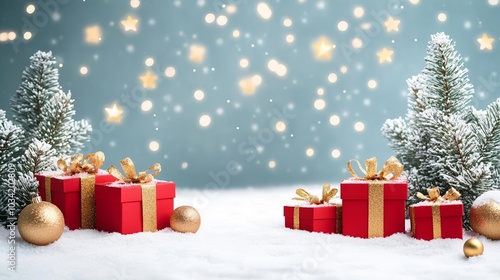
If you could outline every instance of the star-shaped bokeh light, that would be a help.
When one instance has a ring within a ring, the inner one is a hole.
[[[481,38],[478,38],[477,41],[479,42],[480,46],[480,50],[486,49],[488,50],[492,50],[493,48],[493,44],[494,38],[490,37],[485,33],[483,33]]]
[[[123,114],[123,111],[116,103],[111,106],[113,107],[106,107],[105,110],[107,116],[106,117],[107,121],[110,122],[114,122],[119,123]]]
[[[316,59],[321,60],[327,60],[331,59],[332,54],[333,50],[333,45],[329,40],[329,39],[324,36],[313,42],[312,46]]]
[[[94,25],[86,28],[85,29],[85,41],[90,44],[98,44],[101,42],[102,34],[101,29],[99,25]]]
[[[145,89],[152,89],[156,88],[156,84],[157,76],[153,75],[150,71],[147,71],[144,75],[140,76],[140,80],[142,81],[142,84]]]
[[[394,19],[391,15],[384,23],[384,24],[386,27],[386,31],[389,32],[393,31],[398,33],[399,29],[400,20]]]
[[[388,63],[392,62],[392,56],[394,52],[395,51],[390,50],[386,48],[383,48],[383,49],[377,52],[376,55],[377,55],[379,59],[379,63],[390,62]]]
[[[132,17],[133,16],[128,16],[127,18],[121,21],[121,23],[123,26],[125,31],[137,31],[137,25],[139,21],[139,20]]]

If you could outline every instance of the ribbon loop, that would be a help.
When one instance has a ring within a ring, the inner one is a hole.
[[[446,200],[450,201],[458,199],[461,195],[456,189],[452,187],[446,192],[444,196],[441,196],[440,193],[439,187],[435,187],[433,188],[429,188],[426,190],[428,194],[428,196],[425,195],[419,192],[417,192],[416,196],[421,199],[423,200],[432,202],[438,204]]]
[[[83,159],[83,154],[79,153],[74,155],[70,157],[69,164],[66,159],[62,158],[58,159],[57,164],[58,168],[66,174],[70,174],[71,175],[84,172],[91,174],[97,173],[104,162],[105,156],[103,152],[99,151],[98,152],[89,154]]]
[[[296,197],[292,199],[294,200],[301,200],[306,201],[311,204],[320,204],[327,203],[337,194],[338,190],[339,189],[330,189],[331,185],[329,184],[323,184],[322,194],[322,198],[320,200],[317,196],[313,195],[312,195],[302,188],[297,189],[296,194],[300,197]]]
[[[364,169],[359,161],[354,159],[348,161],[347,166],[348,171],[352,175],[357,179],[376,180],[392,180],[396,179],[401,176],[404,170],[404,166],[392,155],[384,164],[381,170],[377,173],[377,159],[374,157],[365,160],[365,164],[366,170]],[[356,162],[359,168],[364,175],[364,177],[360,177],[354,170],[351,165],[352,161]]]
[[[139,172],[139,174],[136,173],[136,169],[134,164],[131,159],[127,157],[121,160],[120,163],[125,174],[125,177],[116,167],[112,165],[108,168],[108,172],[120,180],[127,183],[135,183],[144,184],[153,181],[154,176],[158,175],[161,171],[161,166],[158,162],[149,167],[147,170]],[[150,174],[146,172],[150,170],[154,172]]]

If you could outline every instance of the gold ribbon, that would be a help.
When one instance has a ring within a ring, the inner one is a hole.
[[[322,192],[322,196],[321,201],[316,195],[312,195],[302,188],[297,189],[296,194],[300,197],[291,198],[294,200],[301,200],[306,201],[311,204],[315,204],[317,205],[329,202],[337,193],[339,189],[331,189],[331,184],[323,184]],[[299,229],[300,223],[300,206],[294,206],[293,227],[295,229]],[[338,221],[339,217],[337,214],[337,230],[339,226]],[[337,206],[337,211],[339,208]]]
[[[444,196],[441,197],[439,187],[435,187],[433,188],[428,188],[427,190],[428,196],[425,195],[419,192],[417,192],[416,196],[421,199],[431,202],[433,202],[432,207],[433,234],[433,238],[442,238],[441,231],[441,222],[440,205],[443,201],[448,200],[450,201],[458,199],[461,195],[457,190],[452,187],[446,192]],[[411,213],[413,223],[411,224],[415,224],[414,212]],[[415,233],[415,228],[416,227],[412,226],[412,230],[413,236]]]
[[[301,200],[306,201],[311,204],[320,204],[327,203],[337,194],[338,190],[339,189],[330,189],[331,185],[329,184],[323,184],[322,195],[321,201],[317,196],[309,194],[306,190],[305,190],[301,188],[297,189],[296,194],[300,197],[296,197],[292,199],[294,200]]]
[[[384,185],[383,181],[371,181],[369,184],[368,195],[368,237],[384,237]]]
[[[70,156],[69,165],[66,159],[60,158],[57,162],[57,167],[61,170],[66,174],[72,175],[75,174],[85,172],[90,174],[94,174],[98,172],[100,167],[104,164],[105,156],[103,152],[97,151],[99,152],[88,154],[84,159],[82,154],[77,154],[71,157]]]
[[[136,174],[135,166],[131,159],[127,157],[121,160],[120,163],[124,172],[126,177],[124,177],[120,171],[116,167],[112,165],[107,170],[110,174],[124,182],[128,183],[143,184],[153,181],[154,176],[158,175],[161,171],[161,166],[158,162],[149,167],[147,170],[139,172],[139,174]],[[146,173],[148,170],[155,171],[151,174]]]
[[[81,177],[81,227],[83,229],[95,229],[95,175],[88,176]]]
[[[293,228],[295,229],[299,229],[300,223],[300,206],[295,206],[294,209],[293,224]]]
[[[355,178],[359,179],[363,179],[362,177],[358,176],[351,166],[351,162],[354,161],[356,162],[360,170],[365,174],[364,179],[371,180],[393,180],[397,178],[403,174],[404,167],[393,155],[388,159],[387,159],[382,168],[378,173],[377,170],[377,159],[374,157],[365,160],[366,171],[359,161],[354,159],[348,161],[347,166],[348,170]]]
[[[152,232],[157,231],[156,194],[156,184],[147,184],[153,181],[154,177],[161,172],[161,164],[156,163],[149,167],[146,171],[142,171],[137,174],[135,166],[131,159],[127,157],[120,161],[121,166],[125,174],[125,177],[115,166],[111,165],[108,169],[108,172],[115,177],[126,183],[139,184],[141,185],[142,197],[142,207],[143,227],[143,231],[147,231]],[[155,171],[150,174],[146,172],[149,170]]]
[[[362,179],[369,180],[368,193],[368,237],[384,237],[384,180],[393,180],[399,178],[402,174],[404,170],[404,166],[392,155],[384,164],[381,170],[377,172],[377,166],[378,162],[376,158],[374,157],[365,160],[365,165],[366,169],[364,169],[359,161],[354,159],[348,161],[347,166],[348,171],[357,179]],[[356,162],[359,168],[364,175],[364,177],[360,177],[353,169],[351,163],[352,161]]]
[[[419,192],[417,192],[416,196],[421,199],[424,200],[439,204],[440,203],[446,200],[452,201],[453,200],[457,200],[461,195],[456,189],[452,187],[442,196],[441,197],[439,187],[435,187],[433,188],[429,188],[426,190],[428,194],[428,196],[425,195]]]
[[[340,205],[337,205],[336,208],[336,233],[341,233],[342,229],[342,209]]]
[[[51,202],[51,176],[46,176],[45,179],[45,201],[50,202]]]

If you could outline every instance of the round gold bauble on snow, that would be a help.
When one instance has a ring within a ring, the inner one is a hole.
[[[21,212],[18,218],[18,229],[21,236],[26,242],[36,245],[41,246],[47,245],[59,239],[64,231],[64,216],[58,207],[51,203],[43,201],[42,202],[39,196],[34,198],[31,204],[27,205]]]
[[[500,240],[500,191],[488,191],[483,194],[476,199],[471,207],[469,217],[471,226],[474,231],[492,240]]]
[[[477,238],[474,237],[469,239],[464,243],[463,248],[464,255],[469,258],[470,257],[478,256],[483,254],[484,250],[484,247],[482,242]]]
[[[170,225],[173,230],[179,232],[186,233],[190,232],[191,233],[196,233],[200,226],[201,222],[201,218],[197,210],[190,206],[180,206],[174,210],[171,216],[170,221]]]

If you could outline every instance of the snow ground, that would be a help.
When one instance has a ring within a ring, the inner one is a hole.
[[[65,231],[58,241],[46,247],[36,247],[25,242],[17,235],[17,272],[10,272],[7,267],[9,230],[0,229],[0,252],[5,255],[0,258],[0,279],[500,279],[500,241],[492,241],[479,236],[486,248],[482,256],[468,259],[464,257],[462,249],[465,240],[475,234],[466,232],[464,240],[454,239],[424,241],[413,239],[408,234],[397,234],[387,238],[365,239],[295,230],[284,228],[283,205],[294,205],[293,197],[296,187],[275,187],[266,189],[258,188],[213,190],[209,193],[197,190],[178,189],[174,206],[191,205],[198,209],[202,218],[201,229],[195,234],[183,234],[167,229],[154,233],[143,233],[124,235],[87,230]],[[321,185],[315,185],[305,188],[311,193],[320,195]]]

